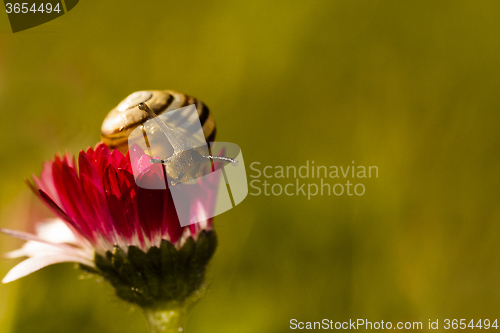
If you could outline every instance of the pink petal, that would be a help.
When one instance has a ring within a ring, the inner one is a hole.
[[[120,168],[124,167],[127,163],[127,161],[125,157],[121,152],[117,150],[113,150],[111,154],[111,160],[114,165],[118,168]]]
[[[163,214],[164,195],[167,190],[155,190],[139,187],[137,197],[138,216],[144,231],[151,241],[152,239],[161,233]],[[145,183],[158,184],[161,180],[158,175],[153,170],[149,170],[143,175],[142,180]]]
[[[121,199],[125,208],[125,213],[133,231],[138,238],[138,241],[141,247],[143,248],[145,244],[142,226],[138,216],[137,201],[137,193],[136,189],[131,188],[123,193],[122,194]]]
[[[124,202],[121,198],[122,193],[126,191],[127,187],[126,181],[123,175],[116,170],[111,164],[106,169],[104,180],[104,190],[109,210],[116,229],[122,235],[130,242],[133,232],[132,225],[133,222],[129,221],[127,217]]]
[[[53,165],[53,170],[54,180],[59,193],[59,195],[61,202],[62,208],[70,218],[73,221],[88,235],[92,235],[92,231],[87,224],[79,209],[82,201],[83,192],[75,170],[70,168],[65,162],[59,162],[56,160]]]
[[[111,162],[111,155],[109,150],[108,147],[102,144],[99,144],[96,148],[94,155],[94,160],[100,179],[102,179],[104,172],[106,168]]]
[[[181,236],[183,232],[184,228],[180,224],[176,210],[170,190],[166,190],[164,207],[164,213],[162,225],[162,235],[165,235],[165,233],[168,233],[169,238],[172,243],[176,243]],[[189,198],[186,199],[189,200]]]
[[[114,236],[114,227],[105,198],[104,193],[100,190],[90,181],[86,175],[82,175],[81,181],[81,185],[85,195],[82,196],[82,200],[80,203],[80,210],[84,215],[87,221],[92,221],[92,225],[95,229],[99,229],[103,235],[110,241],[114,242],[110,237]]]
[[[42,170],[39,178],[34,175],[32,177],[33,181],[37,187],[47,193],[51,197],[54,202],[59,205],[61,204],[56,186],[54,182],[53,175],[53,161],[47,162],[43,164]]]
[[[91,147],[89,147],[86,152],[90,159],[93,160],[94,154],[94,149]]]
[[[98,173],[89,155],[82,151],[80,151],[79,156],[79,172],[80,178],[82,175],[86,175],[102,192],[102,183]]]
[[[91,234],[85,233],[62,209],[55,203],[52,200],[46,193],[41,190],[39,190],[40,197],[54,213],[62,219],[66,223],[69,228],[71,228],[74,234],[79,236],[80,239],[86,239],[91,241],[93,239]]]

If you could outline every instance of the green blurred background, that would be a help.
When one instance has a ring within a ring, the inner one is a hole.
[[[187,332],[288,332],[290,318],[304,321],[366,318],[372,321],[424,321],[431,319],[496,319],[500,312],[500,152],[500,3],[496,1],[210,1],[191,3],[168,1],[81,1],[70,13],[41,26],[12,35],[6,13],[0,13],[0,181],[1,227],[29,230],[34,220],[46,215],[23,184],[24,177],[40,171],[42,162],[58,151],[76,151],[98,142],[100,125],[106,113],[131,92],[146,89],[173,89],[205,100],[217,119],[218,140],[238,143],[242,149],[247,167],[256,160],[264,165],[303,165],[308,159],[318,165],[377,165],[380,178],[365,180],[365,196],[319,196],[309,200],[301,196],[250,196],[237,207],[215,219],[220,244],[209,270],[210,289],[204,300],[194,308],[187,326]],[[0,332],[148,332],[141,311],[117,300],[108,284],[78,277],[82,274],[70,264],[60,264],[0,287]],[[23,243],[0,234],[0,252],[7,252]],[[18,260],[1,260],[0,271],[2,278]]]

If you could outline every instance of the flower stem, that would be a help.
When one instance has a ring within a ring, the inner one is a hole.
[[[145,316],[151,333],[176,333],[183,332],[185,325],[187,317],[187,312],[185,306],[179,305],[181,306],[176,306],[164,308],[148,308],[144,309]]]

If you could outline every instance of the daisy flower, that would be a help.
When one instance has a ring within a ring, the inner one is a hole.
[[[165,176],[162,164],[144,163],[145,158],[150,159],[139,147],[134,147],[132,153],[125,156],[117,150],[111,151],[102,143],[78,154],[78,163],[68,154],[45,163],[39,177],[35,176],[28,183],[36,195],[53,211],[57,218],[39,223],[34,234],[11,230],[0,229],[4,233],[27,241],[21,248],[4,255],[8,258],[29,257],[9,271],[2,282],[7,283],[25,276],[49,265],[65,262],[77,262],[82,269],[102,276],[112,284],[118,297],[143,307],[152,332],[182,331],[186,308],[199,297],[204,287],[205,268],[216,248],[216,239],[211,218],[185,227],[180,225],[176,210],[169,190],[149,189],[137,186],[137,184],[156,183]],[[215,191],[219,180],[215,174],[207,180],[209,184],[205,199],[190,205],[193,215],[213,216],[210,211],[215,205]],[[141,167],[140,181],[135,179],[132,170],[132,162]],[[187,190],[185,196],[188,201],[190,194]]]

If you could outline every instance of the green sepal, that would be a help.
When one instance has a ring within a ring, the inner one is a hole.
[[[196,246],[193,238],[189,237],[186,241],[182,248],[178,252],[179,264],[182,269],[182,274],[177,274],[176,278],[178,289],[178,297],[182,298],[186,298],[190,293],[199,288],[199,284],[191,279],[190,278],[189,265],[191,258]]]
[[[113,267],[115,271],[120,272],[121,272],[122,269],[126,259],[127,255],[119,246],[115,245],[113,251],[112,256],[110,260]]]
[[[162,281],[161,277],[160,262],[160,249],[157,247],[151,247],[146,255],[145,276],[148,282],[150,289],[151,294],[153,298],[158,298],[161,292],[160,287]]]
[[[215,251],[217,244],[217,238],[213,235],[213,231],[202,231],[199,235],[196,244],[196,248],[191,258],[190,265],[194,270],[199,271],[203,270],[213,255]]]
[[[160,274],[162,278],[162,283],[160,287],[162,297],[168,299],[175,299],[177,294],[177,283],[176,278],[181,272],[181,266],[179,261],[179,257],[176,249],[174,245],[170,242],[166,240],[162,240],[160,247]]]
[[[131,246],[125,251],[116,245],[112,252],[108,251],[104,256],[97,254],[95,256],[96,272],[104,277],[115,287],[117,296],[127,301],[146,307],[153,308],[161,304],[176,302],[183,302],[196,291],[203,287],[206,266],[215,251],[217,243],[216,236],[213,231],[202,231],[198,236],[197,241],[190,237],[178,251],[170,241],[162,240],[160,247],[151,247],[146,253],[137,247]]]

